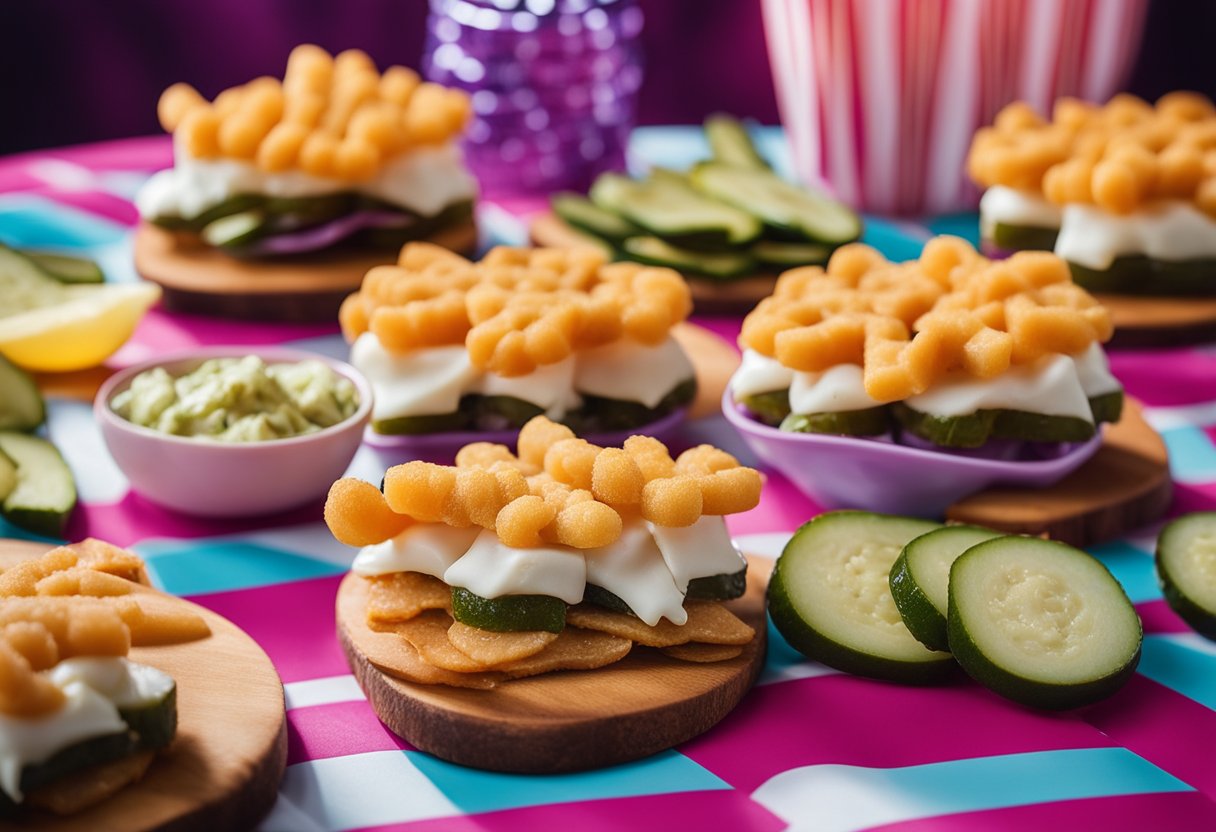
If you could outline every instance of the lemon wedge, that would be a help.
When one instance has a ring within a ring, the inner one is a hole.
[[[127,341],[145,313],[161,296],[160,286],[150,283],[64,286],[56,302],[0,318],[0,354],[27,370],[59,372],[79,370],[99,365]]]

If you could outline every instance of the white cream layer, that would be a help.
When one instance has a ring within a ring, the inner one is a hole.
[[[537,405],[557,420],[582,403],[579,393],[638,402],[653,408],[678,384],[693,377],[695,371],[679,344],[671,337],[655,348],[624,339],[602,347],[582,351],[557,364],[544,366],[525,376],[507,378],[473,368],[465,348],[459,345],[421,349],[398,355],[385,350],[374,333],[366,332],[357,338],[351,349],[351,363],[368,377],[374,391],[373,420],[384,420],[407,416],[455,413],[462,395],[469,393],[512,396]]]
[[[198,159],[176,150],[174,167],[157,173],[141,188],[136,197],[136,205],[142,218],[164,215],[191,217],[237,194],[256,194],[285,198],[308,197],[353,190],[403,207],[424,216],[433,216],[452,204],[476,198],[477,182],[465,167],[460,149],[453,143],[440,146],[420,148],[400,155],[386,164],[372,179],[357,183],[315,176],[299,170],[266,172],[247,161],[231,159]]]
[[[881,406],[882,404],[868,395],[864,389],[862,367],[854,364],[840,364],[818,373],[796,372],[790,387],[789,400],[792,412],[801,414],[854,411]]]
[[[683,602],[689,580],[740,571],[747,563],[731,539],[722,516],[706,516],[687,528],[661,527],[639,520],[627,522],[619,539],[606,547],[584,550],[555,545],[526,549],[514,549],[501,543],[493,531],[476,529],[455,530],[436,524],[417,524],[394,539],[361,549],[351,570],[365,577],[412,570],[440,577],[449,585],[464,588],[484,598],[533,594],[547,595],[574,604],[582,600],[587,582],[604,588],[623,599],[645,623],[655,625],[664,617],[680,626],[688,621]]]
[[[795,372],[781,364],[776,358],[766,356],[752,349],[743,349],[740,365],[731,378],[729,384],[735,398],[740,399],[749,396],[789,389],[793,381]]]
[[[1171,261],[1216,257],[1216,221],[1187,201],[1169,200],[1149,204],[1128,215],[1111,214],[1091,204],[1071,204],[1060,208],[1031,192],[996,186],[987,190],[980,201],[981,232],[989,238],[996,222],[1059,229],[1054,252],[1068,261],[1097,270],[1107,270],[1117,257],[1124,255],[1144,255],[1153,259]]]

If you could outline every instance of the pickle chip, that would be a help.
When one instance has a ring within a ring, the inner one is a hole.
[[[450,610],[451,592],[449,587],[437,578],[417,572],[402,572],[370,578],[367,613],[369,623],[383,623],[407,621],[427,610]]]
[[[455,621],[451,625],[447,632],[448,639],[457,650],[485,667],[497,667],[533,656],[544,650],[558,638],[558,634],[546,631],[497,632],[480,629]]]
[[[751,641],[755,634],[753,629],[719,603],[690,601],[685,604],[688,615],[687,624],[677,626],[666,619],[651,627],[632,615],[584,605],[571,607],[566,615],[568,625],[602,632],[632,640],[642,645],[663,648],[695,642],[723,645],[742,645]]]
[[[684,661],[696,663],[712,663],[729,660],[737,657],[742,654],[743,647],[735,645],[711,644],[703,643],[690,643],[681,645],[675,645],[660,649],[664,655]]]

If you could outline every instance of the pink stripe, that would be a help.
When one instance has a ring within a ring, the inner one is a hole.
[[[918,819],[870,828],[867,832],[972,832],[1025,832],[1029,830],[1102,830],[1106,832],[1144,832],[1148,830],[1195,830],[1216,828],[1216,807],[1207,796],[1192,792],[1179,792],[1120,796],[1056,802]]]
[[[161,352],[210,345],[276,345],[289,341],[335,334],[339,331],[336,322],[329,324],[284,324],[240,321],[181,314],[169,314],[154,310],[141,322],[132,339],[132,343]]]
[[[738,317],[716,316],[698,316],[693,318],[692,322],[711,331],[733,346],[737,345],[742,323],[742,319]]]
[[[68,191],[46,186],[44,182],[39,181],[40,187],[30,188],[28,193],[77,209],[126,226],[134,225],[138,219],[138,213],[133,203],[128,200],[115,195],[99,191]]]
[[[1083,715],[1083,719],[1110,737],[1112,741],[1138,754],[1169,773],[1209,795],[1216,794],[1216,768],[1212,760],[1212,749],[1216,747],[1216,712],[1167,687],[1137,674],[1121,691],[1103,702],[1090,707]],[[1188,828],[1184,826],[1150,826],[1144,828]],[[1204,828],[1216,829],[1215,824]]]
[[[1196,511],[1208,511],[1216,509],[1216,483],[1196,483],[1186,484],[1174,482],[1174,502],[1169,511],[1170,517]]]
[[[1111,369],[1124,385],[1128,393],[1150,406],[1172,406],[1204,403],[1216,400],[1216,354],[1208,354],[1192,349],[1163,351],[1115,351],[1110,354]],[[1161,369],[1167,366],[1170,372],[1164,374]]]
[[[727,521],[729,530],[734,535],[771,532],[789,532],[824,510],[802,493],[787,479],[776,471],[765,469],[766,482],[759,505],[749,512],[728,516]]]
[[[986,756],[1068,748],[1107,747],[1112,743],[1095,729],[1074,717],[1042,715],[1012,705],[969,681],[933,688],[904,687],[845,675],[834,675],[772,684],[757,688],[717,729],[682,746],[680,751],[740,790],[751,791],[777,773],[801,766],[830,763],[874,767],[906,766]],[[962,731],[942,730],[947,725],[966,726]]]
[[[48,159],[55,159],[72,162],[95,171],[120,170],[158,170],[172,165],[172,144],[169,136],[153,136],[96,143],[47,151],[38,151],[10,156],[0,160],[0,189],[7,189],[8,183],[25,180],[24,171],[31,163]],[[41,183],[41,178],[32,180]]]
[[[322,520],[323,499],[319,498],[316,504],[277,515],[237,520],[191,517],[156,505],[130,491],[120,502],[108,504],[78,504],[68,525],[66,537],[73,540],[91,536],[110,541],[121,546],[129,546],[151,537],[197,538],[315,522]]]
[[[580,832],[618,832],[622,830],[748,830],[752,832],[774,832],[786,828],[786,823],[746,796],[731,790],[678,793],[537,806],[474,815],[371,827],[348,832],[534,832],[538,830],[576,830]]]
[[[229,619],[259,643],[274,663],[282,680],[286,683],[349,673],[349,668],[335,635],[334,602],[341,575],[264,587],[196,596],[189,599]]]
[[[394,734],[378,719],[368,703],[363,700],[292,709],[288,713],[288,764],[372,752],[398,750],[415,750],[412,746]]]
[[[1136,610],[1140,616],[1145,634],[1167,634],[1188,633],[1192,631],[1190,627],[1172,611],[1164,600],[1157,600],[1136,604]]]

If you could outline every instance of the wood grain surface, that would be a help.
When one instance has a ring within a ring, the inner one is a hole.
[[[398,635],[370,631],[365,618],[367,580],[349,574],[339,589],[337,605],[338,634],[353,671],[378,716],[390,729],[421,750],[462,765],[507,772],[552,773],[593,768],[641,758],[681,743],[708,730],[734,708],[755,681],[763,665],[766,643],[764,592],[772,562],[751,558],[747,593],[727,606],[756,630],[756,637],[737,658],[710,664],[695,664],[666,657],[657,651],[636,646],[623,660],[598,670],[558,672],[503,682],[489,691],[409,683],[393,676],[389,667],[375,660],[409,647]]]
[[[1042,534],[1073,545],[1086,546],[1116,538],[1158,519],[1168,507],[1172,493],[1167,450],[1161,437],[1146,423],[1138,403],[1128,400],[1120,423],[1106,428],[1103,445],[1085,465],[1053,486],[1040,489],[996,487],[964,499],[946,509],[947,520],[986,526],[1013,533]]]
[[[134,255],[136,270],[145,278],[163,287],[162,305],[166,311],[243,319],[290,322],[335,322],[341,301],[359,286],[370,267],[396,262],[396,251],[389,250],[361,253],[338,251],[264,259],[241,260],[230,256],[190,235],[177,234],[144,222],[135,230]],[[435,234],[430,241],[466,255],[477,246],[477,228],[472,221]]]
[[[101,803],[69,818],[28,811],[14,823],[0,821],[0,830],[45,830],[51,832],[148,832],[171,829],[177,832],[222,832],[252,828],[273,806],[286,763],[286,726],[283,689],[275,669],[261,648],[239,628],[209,610],[143,587],[138,592],[153,595],[167,603],[187,605],[205,619],[213,632],[210,638],[178,645],[132,648],[129,658],[168,672],[177,682],[178,731],[174,743],[155,757],[144,778]],[[48,545],[0,539],[0,569],[43,553]]]
[[[743,314],[750,311],[759,301],[772,293],[778,272],[762,272],[755,275],[726,280],[697,277],[686,277],[694,301],[695,311],[699,314]],[[588,238],[550,212],[539,214],[531,221],[530,235],[535,245],[557,247],[586,247]]]
[[[1208,342],[1216,339],[1216,297],[1200,297],[1182,298],[1096,294],[1101,303],[1110,310],[1115,327],[1111,345],[1118,347],[1166,347]]]

